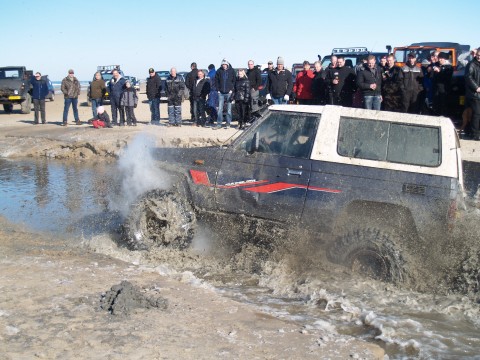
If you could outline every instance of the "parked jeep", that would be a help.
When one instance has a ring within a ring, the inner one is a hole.
[[[29,92],[30,88],[30,79],[32,75],[32,70],[28,70],[23,66],[9,66],[0,68],[0,104],[3,104],[4,111],[7,113],[12,113],[14,104],[19,104],[21,107],[21,113],[26,114],[30,114],[32,102]]]
[[[272,105],[262,117],[225,148],[158,149],[158,156],[165,166],[175,169],[180,162],[186,165],[179,171],[175,170],[176,185],[168,191],[154,190],[144,195],[133,205],[131,213],[124,225],[127,244],[131,249],[146,249],[161,245],[187,246],[194,234],[196,218],[214,214],[213,225],[221,215],[233,215],[234,222],[271,223],[271,228],[310,234],[318,243],[326,248],[328,259],[375,277],[394,282],[404,281],[410,274],[410,270],[429,255],[429,243],[448,232],[454,222],[457,208],[457,197],[463,193],[462,166],[459,141],[451,121],[445,118],[329,106]]]

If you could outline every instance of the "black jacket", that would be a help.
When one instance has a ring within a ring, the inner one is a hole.
[[[399,95],[401,91],[401,84],[403,77],[402,71],[400,67],[395,65],[391,69],[387,65],[384,69],[382,75],[383,79],[382,86],[382,92],[386,95]]]
[[[245,78],[237,78],[235,84],[234,88],[233,99],[237,102],[241,102],[248,103],[250,99],[250,83],[248,77],[243,77]]]
[[[344,66],[340,68],[338,67],[328,69],[327,73],[325,78],[329,93],[334,93],[338,96],[340,95],[353,94],[356,88],[356,77],[354,69],[353,69],[348,66]],[[336,77],[339,81],[338,84],[333,84],[332,82]]]
[[[314,76],[312,84],[312,93],[314,100],[320,104],[324,103],[326,99],[326,95],[325,74],[324,76],[325,71],[321,70],[323,71],[318,72],[314,72]]]
[[[150,100],[157,98],[160,98],[161,86],[161,79],[159,75],[155,74],[156,75],[152,77],[148,77],[146,86],[146,90],[147,98]]]
[[[292,75],[290,71],[286,69],[281,70],[283,71],[279,71],[276,69],[268,74],[268,80],[268,85],[267,83],[268,93],[273,97],[278,98],[282,97],[286,95],[291,95],[293,88],[293,84]]]
[[[449,93],[450,91],[451,84],[453,73],[453,69],[452,65],[448,64],[440,65],[439,64],[440,72],[431,71],[433,79],[432,83],[433,89],[434,94],[445,93]]]
[[[469,62],[465,70],[465,75],[466,97],[472,99],[480,100],[480,93],[475,91],[480,87],[480,62],[475,58]]]
[[[198,74],[198,70],[197,68],[193,68],[186,76],[185,81],[185,86],[192,92],[193,87],[197,79]]]
[[[231,66],[229,66],[225,71],[222,66],[216,71],[215,80],[216,90],[223,94],[226,94],[234,90],[235,78],[236,80],[235,72]]]
[[[260,70],[256,67],[252,68],[254,69],[248,69],[246,72],[246,74],[250,83],[250,87],[255,90],[258,90],[258,88],[262,83],[261,74]]]
[[[409,94],[413,93],[416,94],[420,93],[423,89],[423,70],[415,65],[411,65],[408,63],[402,67],[402,76],[401,87],[402,93]]]
[[[376,65],[374,70],[367,66],[363,70],[359,71],[356,80],[357,87],[361,89],[363,96],[377,96],[381,95],[382,75],[380,67]],[[369,87],[373,84],[377,84],[376,85],[375,91]]]
[[[181,103],[181,102],[183,98],[185,88],[185,84],[184,82],[180,80],[179,76],[174,77],[171,75],[167,78],[166,83],[166,95],[169,101],[171,101],[177,103]]]
[[[192,98],[195,100],[203,99],[205,100],[207,96],[210,92],[210,82],[206,79],[204,78],[200,80],[197,79],[194,84],[193,86],[192,93]]]

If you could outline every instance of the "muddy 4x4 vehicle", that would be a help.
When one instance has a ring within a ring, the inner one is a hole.
[[[180,247],[187,245],[194,235],[196,218],[212,214],[209,224],[215,224],[222,214],[233,215],[233,222],[268,223],[274,231],[283,228],[294,238],[306,233],[326,249],[328,259],[376,277],[395,282],[405,280],[416,263],[424,261],[437,234],[444,236],[453,223],[456,213],[457,197],[463,193],[462,167],[459,141],[451,121],[446,118],[328,106],[272,105],[265,114],[227,147],[169,150],[159,148],[158,153],[168,168],[181,162],[186,164],[186,168],[176,173],[177,184],[169,191],[154,190],[138,200],[125,224],[126,241],[132,249],[146,249],[158,245],[175,244]],[[242,226],[250,231],[252,227]]]
[[[4,111],[7,113],[12,113],[14,104],[20,104],[21,108],[21,113],[26,114],[30,114],[32,102],[29,92],[30,88],[30,79],[32,75],[32,70],[28,70],[23,66],[9,66],[0,68],[0,103],[3,104]]]

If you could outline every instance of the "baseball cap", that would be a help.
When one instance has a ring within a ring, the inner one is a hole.
[[[73,69],[69,69],[68,72],[70,74],[74,74],[74,70]]]
[[[269,60],[271,61],[268,61],[269,66],[270,65],[273,65],[273,61]]]
[[[411,57],[416,58],[416,54],[414,52],[410,52],[409,54],[408,52],[408,57]]]
[[[149,73],[153,73],[156,71],[152,68],[149,68]]]

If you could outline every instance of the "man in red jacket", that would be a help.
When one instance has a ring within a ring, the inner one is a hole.
[[[313,99],[312,88],[313,80],[315,76],[312,70],[310,70],[310,63],[307,61],[303,61],[303,70],[297,74],[293,91],[296,97],[297,103],[301,105],[310,105],[313,103]]]

